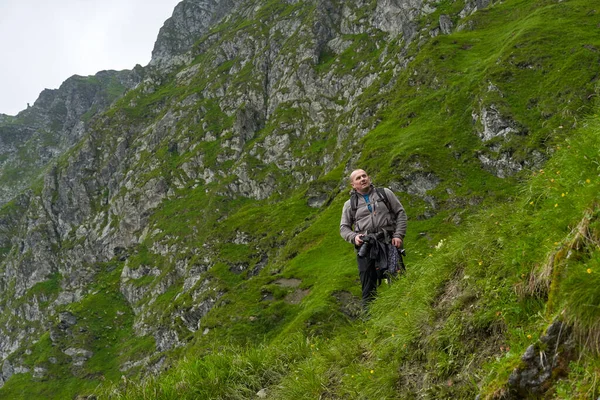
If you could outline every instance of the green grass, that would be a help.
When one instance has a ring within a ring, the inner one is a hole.
[[[60,285],[62,278],[61,273],[55,273],[50,276],[44,281],[38,283],[28,290],[26,297],[30,297],[34,296],[41,297],[45,299],[52,299],[56,297],[60,291]]]

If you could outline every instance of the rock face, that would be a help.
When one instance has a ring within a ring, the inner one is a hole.
[[[173,14],[164,24],[160,31],[153,50],[150,65],[165,69],[186,63],[191,60],[185,55],[195,43],[213,26],[233,10],[240,0],[182,0],[175,8]]]
[[[413,39],[417,33],[417,27],[415,20],[421,16],[431,13],[435,11],[435,5],[422,0],[410,0],[406,1],[398,0],[378,0],[373,20],[373,25],[377,28],[395,35],[402,34],[404,35],[405,40],[409,41]]]
[[[570,339],[570,329],[559,321],[555,321],[547,330],[545,335],[541,337],[539,345],[530,345],[521,359],[523,363],[523,365],[515,369],[509,377],[509,386],[511,389],[511,399],[537,397],[543,395],[551,385],[553,379],[555,379],[566,372],[568,364],[574,353],[574,344]]]

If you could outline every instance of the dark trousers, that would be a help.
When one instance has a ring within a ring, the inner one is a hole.
[[[368,305],[375,297],[378,284],[378,273],[375,266],[375,260],[370,259],[367,257],[357,257],[357,260],[360,279],[362,287],[362,302],[363,308],[366,308]]]

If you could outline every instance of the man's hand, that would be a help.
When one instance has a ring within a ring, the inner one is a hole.
[[[392,245],[396,247],[396,248],[400,248],[402,246],[403,240],[400,238],[392,238],[392,242],[391,240]]]
[[[361,246],[363,243],[362,236],[364,235],[358,235],[354,237],[354,242],[356,246]]]

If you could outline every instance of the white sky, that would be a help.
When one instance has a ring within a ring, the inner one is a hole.
[[[157,35],[165,20],[169,18],[179,0],[0,0],[0,109],[0,113],[14,115],[27,107],[27,103],[33,104],[43,89],[56,89],[68,78],[75,74],[85,76],[109,69],[118,70],[131,69],[137,64],[148,65]]]

